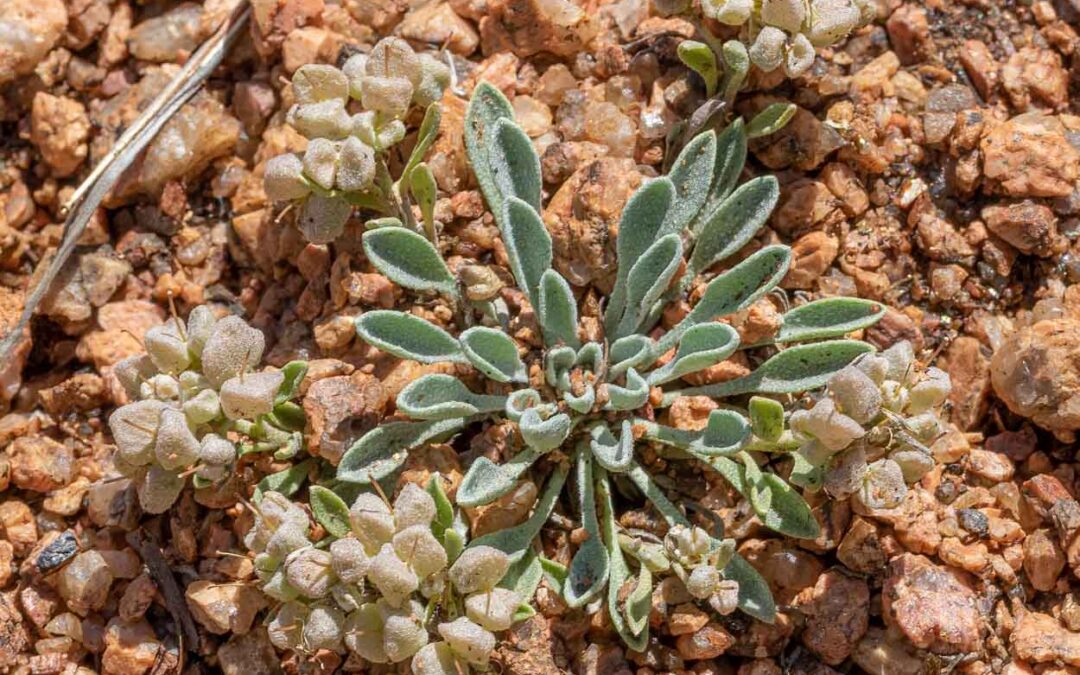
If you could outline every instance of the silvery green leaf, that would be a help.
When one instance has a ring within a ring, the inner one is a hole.
[[[581,344],[577,335],[578,321],[578,314],[576,301],[569,285],[563,277],[553,269],[548,269],[541,277],[539,287],[538,317],[546,342],[551,346],[563,344],[576,349]]]
[[[341,498],[331,490],[321,486],[314,485],[309,488],[309,502],[314,519],[322,525],[331,536],[338,538],[347,537],[351,531],[349,516],[349,508]]]
[[[544,357],[545,376],[548,384],[562,391],[569,389],[570,385],[568,372],[576,363],[577,353],[573,348],[566,346],[562,346],[545,350]]]
[[[652,605],[652,574],[647,566],[642,565],[639,570],[639,574],[637,583],[626,599],[624,611],[630,631],[636,636],[644,633],[648,625],[648,620]]]
[[[528,448],[501,464],[496,464],[484,456],[477,458],[466,473],[454,498],[460,506],[473,507],[490,503],[513,489],[521,475],[544,453],[533,448]]]
[[[500,330],[479,326],[464,331],[459,338],[461,347],[469,361],[486,376],[498,382],[524,382],[528,380],[525,366],[518,353],[517,343]]]
[[[706,87],[706,98],[711,98],[715,95],[719,78],[719,71],[715,55],[710,47],[703,43],[691,40],[683,40],[678,47],[678,56],[683,63],[701,77]]]
[[[531,141],[525,133],[512,119],[500,118],[494,123],[493,134],[485,136],[485,143],[492,176],[497,187],[505,200],[513,196],[527,204],[535,211],[539,213],[542,183],[539,157]]]
[[[667,405],[679,395],[699,395],[721,397],[750,393],[779,394],[803,392],[824,386],[832,375],[862,355],[873,351],[873,347],[867,343],[851,340],[834,340],[817,343],[793,346],[780,352],[768,360],[750,375],[720,383],[665,393],[664,401]]]
[[[774,442],[779,440],[784,430],[784,412],[783,405],[777,400],[755,396],[750,399],[748,406],[748,411],[751,423],[751,428],[755,436],[765,441]]]
[[[746,128],[748,138],[753,139],[773,134],[784,128],[794,116],[798,108],[795,104],[788,102],[777,102],[769,105],[751,119]]]
[[[616,281],[604,315],[605,330],[611,335],[619,324],[626,306],[625,286],[630,270],[644,251],[657,240],[661,225],[675,200],[675,186],[669,178],[657,178],[642,185],[629,199],[621,215],[616,245],[618,266]]]
[[[599,373],[605,362],[603,346],[597,342],[588,342],[579,349],[575,357],[575,365],[584,367],[594,373]]]
[[[645,420],[635,421],[645,429],[645,438],[676,447],[692,453],[699,457],[709,457],[733,454],[739,450],[750,435],[749,424],[743,416],[733,410],[711,410],[705,429],[695,431],[669,427]]]
[[[730,325],[714,322],[695,325],[685,332],[680,342],[674,358],[662,367],[651,372],[648,377],[648,384],[654,386],[680,378],[686,375],[712,366],[729,357],[737,348],[739,344],[738,334]]]
[[[741,41],[734,39],[725,42],[722,48],[721,55],[724,65],[724,80],[721,89],[722,98],[729,103],[733,102],[738,92],[742,88],[750,69],[750,61],[747,48]]]
[[[434,472],[429,479],[426,489],[436,505],[436,516],[432,522],[433,533],[442,540],[444,531],[452,526],[454,515],[453,506],[443,487],[442,482],[444,478],[440,473]]]
[[[609,349],[609,359],[610,365],[607,372],[609,381],[620,376],[630,368],[636,368],[640,369],[653,363],[656,359],[654,348],[656,344],[645,335],[633,334],[619,339],[612,343]]]
[[[660,238],[641,255],[630,270],[626,282],[625,300],[626,308],[613,337],[618,338],[636,332],[648,314],[653,305],[668,287],[683,261],[682,256],[682,243],[680,235],[672,233]]]
[[[437,186],[433,173],[426,163],[420,163],[411,173],[409,177],[409,191],[419,206],[425,231],[429,240],[435,241],[436,235],[434,216],[434,210],[437,197]]]
[[[366,230],[371,230],[390,227],[396,227],[400,228],[404,226],[399,218],[391,216],[382,217],[367,220],[364,225]]]
[[[508,419],[514,422],[519,422],[521,416],[527,409],[538,406],[542,403],[542,397],[535,389],[519,389],[511,393],[506,400],[505,413]]]
[[[377,228],[366,232],[362,238],[363,248],[370,261],[382,274],[403,287],[418,290],[436,290],[451,296],[456,295],[455,280],[439,253],[427,239],[403,227]]]
[[[453,435],[463,427],[463,420],[459,419],[416,422],[393,422],[381,425],[365,434],[344,453],[337,468],[336,478],[343,482],[365,484],[382,479],[396,471],[405,461],[409,451],[430,442]]]
[[[468,546],[490,546],[506,553],[512,560],[522,555],[527,549],[550,517],[567,477],[568,471],[561,463],[550,475],[542,493],[535,505],[532,514],[524,523],[484,535],[472,541]]]
[[[743,170],[747,154],[747,140],[744,123],[741,118],[737,118],[720,133],[717,139],[716,159],[713,171],[713,179],[706,202],[699,210],[690,227],[691,232],[696,239],[700,236],[700,231],[736,186]]]
[[[537,588],[543,577],[543,568],[539,556],[533,547],[527,546],[523,552],[522,557],[511,565],[509,569],[499,583],[499,587],[513,590],[522,601],[522,607],[532,611],[530,604]],[[515,622],[520,620],[515,613]],[[521,618],[528,618],[528,614]]]
[[[421,161],[436,139],[441,120],[442,108],[437,102],[427,107],[423,120],[417,134],[416,143],[401,174],[403,182],[407,181],[411,172]]]
[[[717,139],[715,132],[711,130],[697,135],[685,145],[674,162],[667,176],[675,188],[675,198],[658,233],[661,236],[676,234],[681,235],[692,221],[707,199],[712,182],[716,159]]]
[[[281,471],[265,476],[256,486],[253,496],[253,501],[256,505],[262,500],[262,495],[268,492],[277,492],[287,497],[297,492],[306,480],[315,463],[315,459],[307,459]]]
[[[618,439],[613,435],[609,427],[605,424],[600,424],[593,428],[591,432],[590,448],[596,461],[607,470],[618,473],[626,471],[633,459],[634,437],[630,420],[623,420]]]
[[[485,140],[490,135],[494,135],[495,124],[501,119],[513,120],[514,112],[510,103],[500,91],[488,82],[482,82],[475,87],[466,112],[464,128],[464,138],[468,159],[490,209],[493,214],[502,214],[504,197],[495,180],[493,168]]]
[[[608,384],[608,402],[604,407],[608,410],[623,411],[634,410],[643,406],[648,399],[650,387],[646,380],[635,369],[631,368],[626,373],[626,386],[624,387],[613,384]]]
[[[464,363],[469,362],[458,343],[449,333],[425,320],[407,313],[387,310],[374,310],[363,313],[356,321],[356,326],[359,337],[375,347],[399,357],[425,363],[453,362]]]
[[[788,480],[793,484],[803,488],[810,492],[816,492],[820,490],[824,483],[824,469],[820,466],[814,466],[800,452],[789,453],[793,460],[793,466]]]
[[[772,473],[762,472],[753,460],[747,453],[742,453],[748,487],[748,500],[756,513],[766,527],[782,534],[797,538],[814,539],[820,535],[820,527],[810,508],[802,497],[779,477]]]
[[[596,402],[596,393],[593,385],[586,385],[583,394],[579,396],[574,394],[569,390],[564,391],[562,397],[568,406],[574,411],[584,415],[591,411]]]
[[[767,221],[779,198],[779,184],[774,176],[762,176],[749,181],[738,188],[714,210],[704,222],[689,262],[688,275],[704,271],[713,265],[735,253],[754,237]]]
[[[817,300],[797,307],[784,313],[782,327],[773,341],[778,343],[806,341],[839,336],[873,325],[885,315],[885,307],[879,303],[857,298],[835,297]]]
[[[722,571],[724,578],[736,581],[738,585],[738,608],[752,617],[769,624],[775,622],[776,612],[776,607],[768,584],[758,571],[740,555],[736,553]]]
[[[583,527],[589,536],[579,547],[571,560],[568,579],[564,587],[564,598],[570,608],[580,608],[597,596],[603,589],[608,579],[609,571],[609,558],[601,536],[596,510],[595,490],[593,480],[593,468],[591,454],[585,449],[578,449],[575,475],[578,494],[578,504],[581,514]]]
[[[636,630],[631,627],[630,616],[634,616],[634,623],[641,614],[639,598],[635,595],[635,602],[631,604],[629,596],[623,606],[628,610],[625,614],[620,607],[619,594],[630,573],[618,541],[618,533],[613,506],[609,481],[604,477],[597,481],[597,489],[599,493],[603,517],[603,526],[604,540],[609,559],[609,574],[607,600],[608,612],[616,631],[629,648],[639,652],[644,651],[648,641],[648,624],[647,620]],[[650,609],[645,609],[644,613],[646,620]],[[648,569],[642,564],[643,571]]]
[[[555,561],[540,556],[540,560],[543,571],[544,579],[551,588],[555,590],[558,594],[562,595],[564,591],[565,582],[569,574],[569,570],[561,564]]]
[[[520,199],[510,196],[503,203],[502,236],[510,266],[519,288],[527,294],[534,307],[539,306],[538,291],[542,275],[551,268],[552,254],[551,238],[544,225],[537,211]]]
[[[506,397],[473,394],[458,378],[444,374],[427,374],[413,381],[401,390],[396,400],[397,409],[416,420],[429,420],[466,417],[482,413],[502,411],[506,404]]]
[[[305,361],[290,361],[283,366],[281,370],[284,376],[284,380],[274,400],[275,407],[285,403],[289,401],[297,395],[300,385],[304,378],[308,370],[308,363]]]
[[[645,469],[635,462],[633,462],[627,474],[634,484],[655,507],[669,525],[690,525],[689,521],[667,497]]]
[[[791,251],[787,246],[765,246],[731,269],[719,275],[710,282],[701,298],[691,311],[677,326],[662,337],[659,342],[660,353],[672,348],[689,328],[744,309],[775,287],[787,272],[791,259]]]
[[[564,413],[559,413],[543,419],[535,406],[524,411],[519,420],[518,425],[523,439],[528,446],[540,452],[547,452],[560,446],[568,436],[572,428],[572,422],[570,416]]]

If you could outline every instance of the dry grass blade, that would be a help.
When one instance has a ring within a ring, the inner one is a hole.
[[[52,257],[42,261],[25,301],[19,320],[0,342],[0,362],[6,362],[16,345],[20,342],[31,318],[75,248],[91,217],[117,181],[173,115],[197,92],[207,78],[221,63],[235,39],[247,24],[251,11],[247,2],[241,4],[218,30],[194,52],[177,75],[117,141],[112,149],[75,191],[65,208],[66,216],[63,239]]]

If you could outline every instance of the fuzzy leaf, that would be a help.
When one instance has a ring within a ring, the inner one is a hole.
[[[773,341],[778,343],[806,341],[839,336],[873,325],[885,315],[885,307],[879,303],[857,298],[835,297],[813,301],[790,310],[783,315],[783,324],[778,334]]]
[[[460,380],[452,376],[443,374],[427,374],[413,381],[400,392],[396,400],[397,409],[412,418],[420,420],[431,420],[466,417],[477,414],[495,412],[503,410],[506,404],[506,397],[473,394]]]
[[[704,271],[713,265],[735,253],[754,237],[767,221],[779,198],[779,184],[774,176],[762,176],[743,184],[718,206],[705,222],[690,259],[688,274]]]
[[[724,80],[721,93],[723,100],[731,104],[742,87],[750,70],[750,61],[746,46],[736,38],[723,43],[721,54],[724,65]]]
[[[645,469],[635,462],[631,466],[627,474],[634,484],[655,507],[669,525],[681,524],[689,526],[689,521],[666,496]]]
[[[746,128],[748,138],[753,139],[773,134],[784,128],[794,116],[798,109],[795,104],[787,102],[778,102],[771,104],[752,118]]]
[[[466,473],[456,494],[456,501],[460,506],[473,507],[490,503],[509,492],[524,472],[544,453],[532,448],[527,448],[502,464],[496,464],[486,457],[477,458]]]
[[[705,428],[697,431],[679,429],[658,424],[645,420],[636,420],[645,430],[646,438],[682,449],[701,457],[712,457],[732,454],[740,449],[750,434],[749,424],[743,416],[732,410],[713,410],[710,414]]]
[[[537,408],[530,408],[523,412],[518,423],[520,431],[524,441],[529,447],[541,452],[547,452],[560,446],[568,436],[572,428],[572,421],[569,415],[562,413],[554,414],[546,419],[542,418]]]
[[[570,390],[564,391],[562,397],[564,402],[573,410],[583,415],[589,413],[595,405],[596,399],[596,395],[595,388],[591,385],[586,385],[583,394],[579,396],[573,394]]]
[[[543,569],[544,579],[550,587],[561,595],[563,594],[565,583],[569,573],[568,568],[557,562],[540,556],[540,561]]]
[[[675,188],[675,197],[658,234],[664,236],[671,234],[681,235],[697,214],[707,199],[713,179],[717,147],[716,133],[710,130],[693,138],[680,152],[667,176]]]
[[[534,307],[539,306],[539,295],[538,291],[542,275],[551,268],[552,254],[551,238],[536,210],[516,197],[509,197],[504,204],[504,214],[502,226],[502,236],[511,268],[519,288],[527,293]]]
[[[666,393],[663,401],[667,405],[679,395],[699,395],[723,397],[749,393],[778,394],[804,392],[824,386],[834,373],[849,364],[860,355],[873,351],[873,347],[867,343],[851,340],[834,340],[823,342],[793,346],[775,355],[749,375],[725,382]]]
[[[524,523],[484,535],[472,541],[468,547],[489,546],[502,551],[513,558],[520,557],[528,548],[549,518],[566,480],[568,472],[564,465],[559,465],[550,475],[542,493],[536,503],[532,514]]]
[[[617,632],[631,650],[642,652],[648,643],[648,624],[647,619],[636,631],[631,626],[641,615],[640,602],[631,603],[628,596],[625,606],[626,612],[620,610],[619,594],[630,573],[618,541],[618,533],[613,506],[609,481],[604,477],[597,481],[597,489],[599,493],[602,510],[604,540],[609,559],[609,575],[607,599],[608,613]],[[646,620],[650,609],[645,609],[644,613]]]
[[[514,617],[514,622],[527,618],[536,612],[530,607],[536,590],[543,577],[543,567],[540,561],[540,557],[532,547],[528,546],[520,559],[513,563],[499,583],[500,587],[512,590],[522,599],[522,603]]]
[[[659,239],[643,253],[631,269],[626,281],[626,307],[622,318],[614,335],[616,339],[636,332],[648,314],[653,305],[668,287],[672,279],[682,263],[682,243],[679,235],[672,233]]]
[[[275,397],[274,403],[275,408],[291,400],[297,395],[300,385],[307,373],[309,364],[305,361],[292,361],[287,363],[282,367],[281,371],[284,375],[284,379]]]
[[[315,461],[314,459],[307,459],[281,471],[266,476],[257,484],[253,497],[253,503],[258,504],[265,492],[277,492],[287,497],[297,492],[306,480]]]
[[[712,366],[729,357],[737,348],[739,344],[738,334],[730,325],[712,322],[698,325],[687,330],[680,341],[674,358],[662,367],[651,372],[648,377],[649,385],[656,386]]]
[[[639,257],[656,241],[661,226],[675,199],[675,186],[669,178],[658,178],[647,183],[634,192],[629,199],[621,215],[616,245],[618,266],[616,281],[604,315],[605,330],[612,334],[621,320],[626,304],[626,278]]]
[[[576,349],[581,344],[577,335],[578,319],[577,305],[570,286],[560,274],[552,269],[547,269],[540,278],[538,301],[538,317],[547,345],[555,346],[561,343]]]
[[[542,185],[540,161],[532,142],[522,129],[512,119],[502,118],[495,122],[493,129],[494,133],[485,138],[490,167],[495,184],[504,198],[516,197],[531,207],[534,211],[539,212]]]
[[[493,214],[502,214],[504,195],[495,180],[493,166],[490,160],[486,140],[487,136],[493,136],[496,123],[501,119],[513,120],[514,112],[510,103],[500,91],[488,82],[482,82],[475,87],[467,109],[464,127],[464,138],[468,159],[490,209]]]
[[[625,608],[625,614],[628,626],[633,634],[638,635],[645,631],[652,605],[652,592],[653,586],[651,573],[646,565],[640,565],[638,582],[626,599]]]
[[[784,430],[784,412],[782,403],[772,399],[755,396],[749,400],[748,410],[751,423],[751,428],[755,436],[765,441],[774,442],[780,438]]]
[[[737,184],[745,164],[747,153],[747,140],[744,123],[741,118],[736,118],[717,138],[716,157],[713,172],[713,180],[706,200],[691,225],[690,230],[694,238],[699,238],[701,230],[731,193]]]
[[[437,472],[430,476],[426,489],[436,505],[436,516],[432,522],[433,533],[441,540],[445,531],[452,526],[454,513],[452,504],[443,487],[443,476]]]
[[[593,468],[591,455],[583,449],[579,449],[577,458],[575,475],[578,495],[577,501],[581,514],[583,527],[590,537],[579,546],[571,561],[567,582],[564,588],[564,598],[570,608],[582,607],[602,591],[608,579],[609,569],[609,560],[607,551],[602,541],[596,511],[595,490],[593,480]]]
[[[610,345],[609,358],[608,379],[612,380],[617,378],[631,368],[642,368],[655,362],[654,342],[645,335],[633,334],[617,340]]]
[[[648,400],[650,388],[645,379],[635,369],[629,368],[626,377],[626,386],[624,387],[613,384],[608,385],[609,402],[604,406],[606,410],[624,411],[637,409],[644,405]]]
[[[373,265],[389,279],[406,288],[417,290],[436,290],[450,296],[456,295],[455,280],[439,253],[429,241],[420,235],[402,227],[394,228],[379,228],[365,232],[362,238],[364,252]]]
[[[613,435],[609,427],[605,424],[597,425],[591,432],[590,448],[596,461],[607,470],[618,473],[626,471],[633,460],[634,438],[630,420],[623,420],[618,439]]]
[[[429,239],[434,241],[436,237],[435,232],[434,210],[437,197],[437,185],[433,173],[426,163],[421,163],[410,173],[409,191],[415,199],[420,209],[425,230]]]
[[[425,320],[407,313],[385,310],[374,310],[363,313],[356,321],[357,333],[365,341],[382,350],[399,357],[425,363],[454,362],[467,364],[468,360],[458,343],[449,333]]]
[[[675,345],[689,328],[743,310],[775,287],[785,275],[790,265],[791,251],[787,246],[768,246],[753,254],[731,269],[719,275],[709,283],[703,295],[693,309],[679,324],[660,339],[659,352],[663,352]]]
[[[532,407],[536,407],[542,405],[542,399],[539,393],[533,389],[526,388],[513,391],[507,398],[506,406],[504,411],[508,419],[514,422],[519,422],[522,415],[526,410]]]
[[[341,498],[331,490],[321,486],[314,485],[309,488],[309,503],[315,520],[323,526],[330,535],[336,538],[346,537],[351,531],[349,516],[349,507]]]
[[[745,471],[746,483],[748,488],[746,496],[753,509],[766,527],[782,534],[798,538],[815,539],[820,533],[820,527],[813,515],[810,508],[799,494],[775,474],[762,472],[748,452],[740,455]]]
[[[768,584],[759,572],[739,554],[735,554],[724,568],[723,573],[724,578],[736,581],[739,587],[737,604],[739,609],[752,617],[771,625],[775,621],[776,613],[776,607]]]
[[[680,59],[686,66],[701,76],[706,88],[706,98],[712,98],[715,94],[718,85],[719,71],[714,53],[706,44],[691,40],[684,40],[679,44],[677,52]]]
[[[452,435],[463,427],[463,419],[448,419],[444,420],[417,422],[393,422],[381,425],[365,434],[344,453],[337,468],[337,479],[343,482],[365,484],[382,479],[390,475],[404,463],[409,451],[429,442]]]
[[[416,141],[405,167],[401,173],[401,182],[407,182],[410,174],[421,161],[436,139],[442,116],[442,107],[437,103],[433,103],[425,110],[425,114],[418,131]]]
[[[485,327],[479,326],[467,330],[460,335],[460,344],[469,361],[489,378],[499,382],[527,382],[525,366],[519,355],[516,343],[502,331]]]

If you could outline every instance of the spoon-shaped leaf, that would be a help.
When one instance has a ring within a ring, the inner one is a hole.
[[[416,290],[436,290],[448,295],[455,295],[455,281],[439,253],[429,241],[420,235],[405,228],[388,227],[370,230],[364,233],[362,240],[365,253],[374,266],[388,278],[404,287]]]
[[[609,560],[607,551],[602,540],[597,516],[593,472],[592,457],[587,448],[579,448],[575,474],[578,493],[578,500],[583,526],[589,538],[581,544],[571,561],[568,578],[564,588],[564,598],[570,608],[580,608],[597,596],[603,589],[608,580],[609,568]]]
[[[741,118],[737,118],[720,133],[717,139],[716,157],[713,172],[713,181],[704,204],[699,210],[690,227],[691,233],[698,239],[700,231],[735,187],[744,167],[747,154],[747,140],[744,123]]]
[[[697,214],[708,197],[710,186],[713,180],[717,148],[717,138],[715,132],[710,130],[696,136],[685,145],[674,162],[667,176],[675,188],[675,198],[659,231],[659,235],[677,234],[681,235]]]
[[[466,112],[464,128],[464,138],[468,159],[490,209],[493,214],[501,214],[504,197],[495,179],[487,145],[485,141],[488,136],[493,136],[496,123],[501,119],[513,120],[514,112],[509,101],[496,87],[485,81],[475,87]]]
[[[379,426],[365,434],[344,453],[338,466],[336,476],[339,481],[351,483],[365,484],[382,479],[396,471],[405,461],[409,451],[422,445],[454,434],[463,427],[463,419],[448,419],[444,420],[417,422],[393,422]]]
[[[604,541],[609,558],[609,575],[607,599],[608,613],[617,632],[630,649],[643,652],[648,641],[648,621],[635,631],[631,626],[630,616],[637,618],[640,614],[639,603],[635,602],[631,605],[629,597],[624,605],[620,606],[619,594],[630,573],[618,541],[618,533],[611,496],[610,484],[607,478],[603,477],[597,481],[597,490],[600,496],[603,518]],[[623,607],[629,610],[632,605],[633,611],[622,612]],[[643,564],[641,569],[648,569]],[[645,610],[646,618],[649,610]]]
[[[748,138],[752,139],[770,135],[784,128],[794,116],[798,109],[795,104],[788,102],[777,102],[769,105],[751,119],[746,128]]]
[[[751,180],[741,186],[719,205],[704,223],[689,262],[688,275],[704,271],[713,265],[735,253],[754,237],[767,221],[779,199],[779,184],[774,176],[763,176]]]
[[[521,556],[528,548],[549,518],[568,475],[568,469],[561,463],[550,475],[542,493],[537,501],[532,514],[525,522],[519,525],[483,535],[470,543],[469,547],[488,546],[501,550],[513,559]]]
[[[528,379],[525,366],[518,353],[517,343],[502,331],[486,327],[478,326],[465,331],[459,336],[461,347],[470,362],[488,377],[499,382],[524,382]]]
[[[521,199],[511,196],[506,199],[503,207],[502,228],[502,236],[511,270],[519,288],[526,292],[534,308],[539,306],[539,287],[543,274],[551,268],[552,256],[551,238],[537,211]]]
[[[333,491],[321,486],[314,485],[309,488],[309,503],[315,520],[323,526],[329,534],[337,538],[347,537],[351,531],[349,516],[349,506]]]
[[[540,161],[532,142],[522,129],[511,118],[500,118],[494,124],[493,133],[486,135],[485,141],[488,159],[493,179],[504,199],[512,196],[518,198],[538,212],[540,208],[540,202],[542,183]]]
[[[706,427],[697,431],[678,429],[639,419],[634,422],[642,427],[646,438],[682,449],[701,457],[713,457],[733,454],[739,450],[748,438],[750,432],[749,425],[745,418],[737,412],[729,410],[715,410],[710,413]]]
[[[452,362],[464,363],[468,361],[458,342],[449,333],[425,320],[410,314],[396,311],[382,310],[376,310],[363,313],[356,321],[357,333],[362,339],[378,348],[401,358],[427,363]]]
[[[711,98],[715,95],[719,80],[719,72],[715,54],[709,46],[703,43],[691,40],[684,40],[679,45],[677,51],[679,57],[682,62],[701,77],[705,85],[706,91],[706,98]]]
[[[596,399],[595,387],[592,385],[586,385],[583,394],[579,396],[574,394],[568,390],[563,393],[562,397],[566,404],[574,411],[583,415],[589,413],[595,405]]]
[[[839,336],[873,325],[885,315],[885,307],[879,303],[857,298],[835,297],[813,301],[790,310],[783,315],[783,325],[773,341],[778,343],[806,341]]]
[[[619,411],[633,410],[645,405],[648,399],[650,388],[645,379],[635,369],[631,368],[627,371],[626,380],[626,386],[624,387],[613,384],[608,384],[608,392],[609,400],[604,409]]]
[[[749,400],[748,409],[752,430],[755,436],[765,441],[774,442],[780,439],[784,430],[784,412],[783,405],[777,400],[755,396]]]
[[[630,420],[623,420],[618,439],[613,435],[609,427],[605,424],[599,424],[591,431],[590,448],[596,461],[607,470],[619,473],[626,471],[633,460],[634,438]]]
[[[561,343],[577,350],[581,343],[577,335],[578,321],[577,305],[570,286],[560,274],[551,268],[543,273],[540,281],[538,301],[538,316],[546,343],[551,347]]]
[[[680,341],[674,358],[662,367],[651,372],[647,377],[649,385],[656,386],[712,366],[724,360],[735,351],[739,344],[738,333],[729,325],[715,322],[697,325],[687,330]]]
[[[645,335],[633,334],[617,340],[611,344],[609,351],[609,360],[611,364],[608,369],[608,381],[618,378],[630,368],[642,368],[655,362],[656,356],[654,351],[655,343]]]
[[[668,287],[683,261],[682,256],[682,243],[679,234],[669,234],[656,241],[648,250],[644,252],[631,269],[626,282],[626,309],[614,335],[617,338],[634,333],[639,327],[656,301]]]
[[[281,471],[265,476],[256,486],[253,496],[253,502],[257,505],[261,500],[263,495],[267,492],[277,492],[287,497],[297,492],[306,480],[315,462],[315,459],[307,459]]]
[[[527,448],[503,464],[496,464],[486,457],[477,458],[466,473],[456,495],[456,501],[460,506],[473,507],[490,503],[510,491],[524,472],[544,453],[531,448]]]
[[[524,411],[519,420],[519,429],[525,442],[529,447],[541,452],[547,452],[560,446],[568,436],[572,428],[572,419],[565,413],[559,413],[544,419],[536,407]]]
[[[427,107],[417,135],[416,143],[401,174],[401,183],[408,183],[409,174],[421,161],[436,139],[442,116],[442,107],[437,103],[433,103]]]
[[[507,397],[479,395],[472,392],[459,380],[453,376],[442,374],[427,374],[413,381],[400,392],[396,400],[397,409],[414,419],[428,420],[466,417],[482,413],[494,412],[504,410]]]

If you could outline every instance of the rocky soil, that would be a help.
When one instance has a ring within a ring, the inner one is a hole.
[[[483,78],[503,90],[540,153],[556,267],[576,286],[612,284],[615,224],[627,197],[643,179],[663,172],[667,132],[704,102],[703,83],[677,61],[675,47],[695,29],[683,20],[657,17],[646,0],[430,0],[253,0],[252,23],[224,65],[173,119],[113,190],[13,356],[0,369],[0,625],[0,671],[27,673],[366,672],[367,665],[320,652],[311,660],[274,652],[261,620],[267,605],[239,540],[252,522],[242,503],[260,477],[288,466],[269,457],[246,461],[238,478],[212,494],[188,492],[165,516],[142,516],[130,485],[113,469],[105,415],[126,398],[110,367],[142,349],[138,337],[177,310],[208,302],[245,316],[266,334],[271,365],[307,358],[312,366],[302,387],[308,451],[334,462],[356,438],[392,414],[396,392],[431,367],[395,360],[356,340],[351,319],[364,310],[413,303],[399,287],[372,270],[358,244],[359,221],[334,245],[308,245],[262,193],[264,161],[306,143],[283,120],[292,98],[288,77],[302,63],[337,62],[390,33],[440,51],[454,73],[438,138],[427,159],[441,190],[436,212],[450,266],[474,260],[506,273],[505,250],[466,165],[461,126],[467,94]],[[782,612],[771,626],[738,614],[714,618],[662,585],[654,598],[654,638],[644,653],[626,652],[601,613],[591,620],[540,587],[536,616],[513,627],[496,656],[500,673],[892,674],[1080,673],[1080,488],[1075,461],[1080,399],[1080,108],[1071,97],[1080,87],[1080,1],[879,0],[878,20],[819,57],[809,74],[791,82],[754,72],[735,109],[745,117],[780,99],[800,106],[782,133],[752,142],[749,172],[775,172],[782,184],[781,202],[755,248],[773,240],[792,244],[796,262],[782,285],[791,296],[859,295],[892,307],[864,337],[881,348],[906,338],[953,378],[949,432],[933,445],[937,466],[895,510],[865,512],[846,502],[814,502],[823,533],[817,541],[788,540],[770,533],[714,474],[671,476],[673,487],[718,513],[746,556],[768,580]],[[0,4],[0,326],[13,326],[35,273],[61,239],[65,200],[236,1],[4,0]],[[511,430],[496,428],[411,457],[403,481],[437,470],[459,481],[463,459],[505,452]],[[526,480],[509,496],[470,517],[474,534],[523,521],[536,498],[537,487]],[[715,403],[688,399],[673,407],[671,423],[692,428]],[[545,536],[553,558],[568,560],[571,532],[554,526]],[[735,360],[722,364],[731,378],[747,367]],[[774,297],[756,311],[775,316]]]

